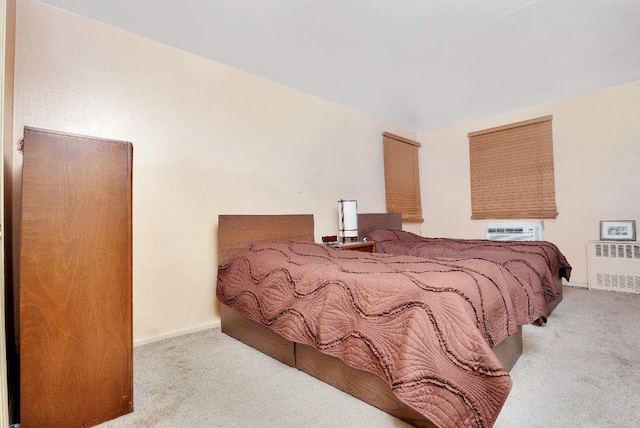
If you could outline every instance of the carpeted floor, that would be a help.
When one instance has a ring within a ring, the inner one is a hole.
[[[404,428],[408,425],[295,369],[288,367],[214,329],[134,348],[134,412],[104,424],[99,427],[146,427],[309,428],[358,427]],[[514,385],[495,426],[499,428],[604,427],[640,427],[640,295],[565,287],[565,298],[550,317],[545,327],[524,326],[524,352],[511,373]]]

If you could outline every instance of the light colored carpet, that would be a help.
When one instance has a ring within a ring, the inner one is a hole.
[[[288,367],[214,329],[138,347],[134,349],[134,412],[101,425],[100,427],[176,427],[309,428],[358,427],[404,428],[408,425],[295,369]],[[524,353],[511,373],[514,385],[495,426],[499,428],[524,427],[640,427],[640,295],[565,287],[565,298],[550,317],[545,327],[524,326]]]

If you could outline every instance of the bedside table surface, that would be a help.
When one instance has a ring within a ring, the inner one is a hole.
[[[348,242],[344,243],[340,242],[334,243],[327,243],[330,247],[339,249],[344,250],[353,250],[374,253],[376,252],[375,243],[374,241],[359,241],[355,242]]]

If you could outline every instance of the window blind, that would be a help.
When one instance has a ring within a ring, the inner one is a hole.
[[[557,214],[555,194],[552,127],[552,115],[475,132],[469,133],[472,215],[473,219],[543,218],[556,218]]]
[[[383,132],[384,159],[387,213],[401,213],[403,222],[415,222],[419,223],[423,222],[420,193],[418,149],[421,145],[417,142],[389,133]]]

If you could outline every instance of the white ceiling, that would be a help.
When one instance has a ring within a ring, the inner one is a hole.
[[[251,0],[40,0],[45,3],[104,22],[232,67],[369,114],[416,132],[424,131],[565,98],[640,79],[640,0]]]

